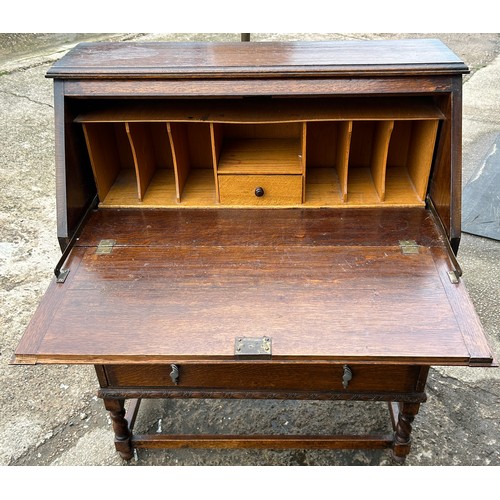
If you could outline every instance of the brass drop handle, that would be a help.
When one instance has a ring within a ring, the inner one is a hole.
[[[350,369],[348,365],[344,365],[343,368],[342,384],[344,389],[347,389],[350,381],[352,380],[353,376],[352,370]]]
[[[257,187],[255,190],[255,196],[260,197],[262,197],[265,193],[263,188],[261,187]]]
[[[172,381],[175,385],[178,385],[179,373],[179,369],[177,365],[173,364],[170,364],[171,368],[170,377]]]

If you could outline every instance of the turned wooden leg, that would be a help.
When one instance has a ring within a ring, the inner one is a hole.
[[[133,450],[130,439],[132,434],[125,416],[124,399],[105,399],[104,400],[105,409],[109,411],[115,435],[115,447],[121,457],[125,460],[130,460],[133,456]]]
[[[396,421],[393,448],[393,457],[397,462],[402,463],[405,461],[406,457],[410,451],[411,445],[411,439],[412,423],[419,410],[420,403],[399,403],[399,412]]]

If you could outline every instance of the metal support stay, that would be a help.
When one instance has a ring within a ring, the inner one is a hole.
[[[69,273],[69,269],[62,269],[62,267],[70,253],[74,245],[78,239],[82,229],[88,217],[93,209],[94,209],[98,202],[97,194],[92,201],[78,225],[66,247],[63,252],[59,260],[54,269],[54,274],[56,278],[56,283],[64,283]]]

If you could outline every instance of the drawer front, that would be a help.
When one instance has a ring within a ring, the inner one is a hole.
[[[220,202],[222,204],[235,205],[242,205],[246,206],[251,205],[259,206],[280,205],[294,205],[302,203],[302,175],[218,175]]]
[[[105,368],[108,384],[113,387],[173,387],[197,389],[260,390],[332,391],[345,391],[343,380],[345,373],[343,365],[323,364],[277,364],[261,362],[256,363],[247,362],[243,363],[199,364],[177,364],[177,385],[171,380],[172,368],[170,364],[160,365],[107,365]],[[415,391],[420,372],[420,366],[411,366],[350,365],[351,375],[347,388],[348,392],[411,392]]]

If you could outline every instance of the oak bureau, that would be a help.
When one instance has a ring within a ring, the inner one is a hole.
[[[434,365],[492,366],[496,364],[464,285],[456,256],[461,236],[461,91],[466,65],[438,40],[218,43],[81,43],[55,63],[46,75],[54,80],[55,103],[58,237],[63,253],[53,279],[15,353],[14,363],[94,364],[102,398],[112,418],[117,452],[126,460],[140,447],[386,448],[401,462],[410,451],[412,422],[425,398],[428,369]],[[133,428],[140,401],[145,398],[217,398],[387,401],[394,431],[385,435],[135,435]]]

